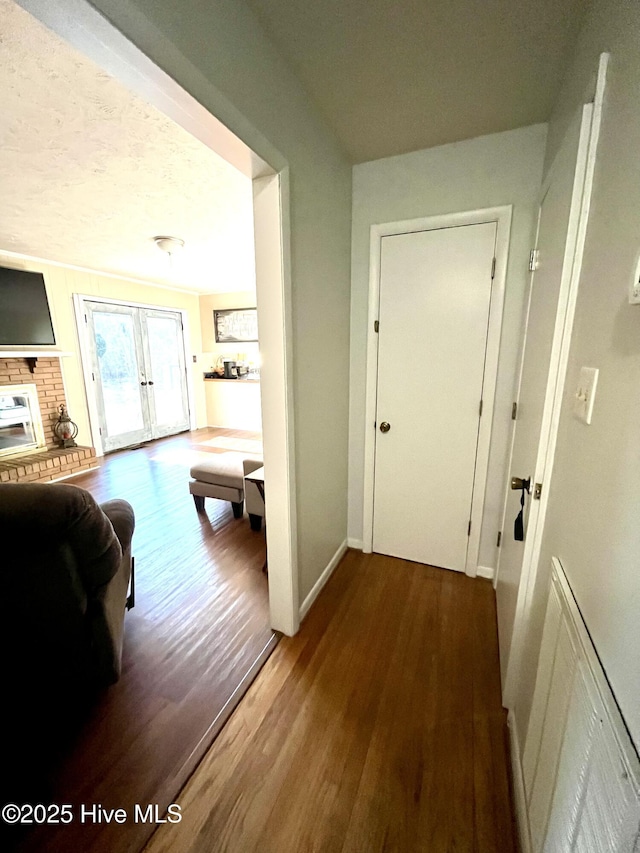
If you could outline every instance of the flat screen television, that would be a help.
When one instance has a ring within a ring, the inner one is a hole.
[[[43,275],[39,273],[0,267],[0,346],[17,346],[50,345],[56,344]]]

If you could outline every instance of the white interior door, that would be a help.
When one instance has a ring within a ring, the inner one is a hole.
[[[92,362],[92,370],[103,449],[108,452],[188,429],[189,424],[185,365],[181,315],[177,312],[141,308],[127,305],[86,301],[85,308]]]
[[[536,483],[544,483],[544,470],[550,425],[550,416],[558,375],[558,359],[567,310],[570,282],[575,258],[577,229],[583,198],[587,150],[591,123],[591,104],[575,116],[566,134],[544,187],[539,214],[537,249],[537,268],[532,278],[525,340],[522,359],[517,416],[509,477],[531,478],[532,493]],[[505,684],[523,565],[527,548],[531,549],[533,532],[538,521],[540,502],[531,495],[525,499],[525,541],[514,541],[513,523],[520,509],[521,492],[508,491],[498,577],[496,589],[502,677]]]
[[[376,552],[464,572],[469,538],[489,317],[497,225],[492,222],[386,236],[381,239],[379,334],[374,489],[373,548]]]

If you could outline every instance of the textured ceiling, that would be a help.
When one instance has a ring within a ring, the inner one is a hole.
[[[288,60],[355,163],[547,121],[588,0],[312,0],[246,0],[261,23]]]
[[[12,251],[55,261],[206,292],[250,290],[255,286],[251,181],[171,121],[136,97],[10,0],[0,0],[0,198],[0,251]],[[185,240],[185,249],[171,260],[152,243],[154,235],[173,235]]]

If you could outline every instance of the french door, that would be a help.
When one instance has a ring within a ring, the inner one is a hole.
[[[92,361],[92,377],[94,382],[103,448],[108,452],[189,429],[189,418],[183,336],[181,315],[177,312],[115,304],[86,301],[85,315],[88,328]]]

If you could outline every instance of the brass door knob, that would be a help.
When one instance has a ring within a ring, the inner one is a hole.
[[[380,431],[383,433],[388,433],[391,428],[390,424],[385,421],[380,424]]]

